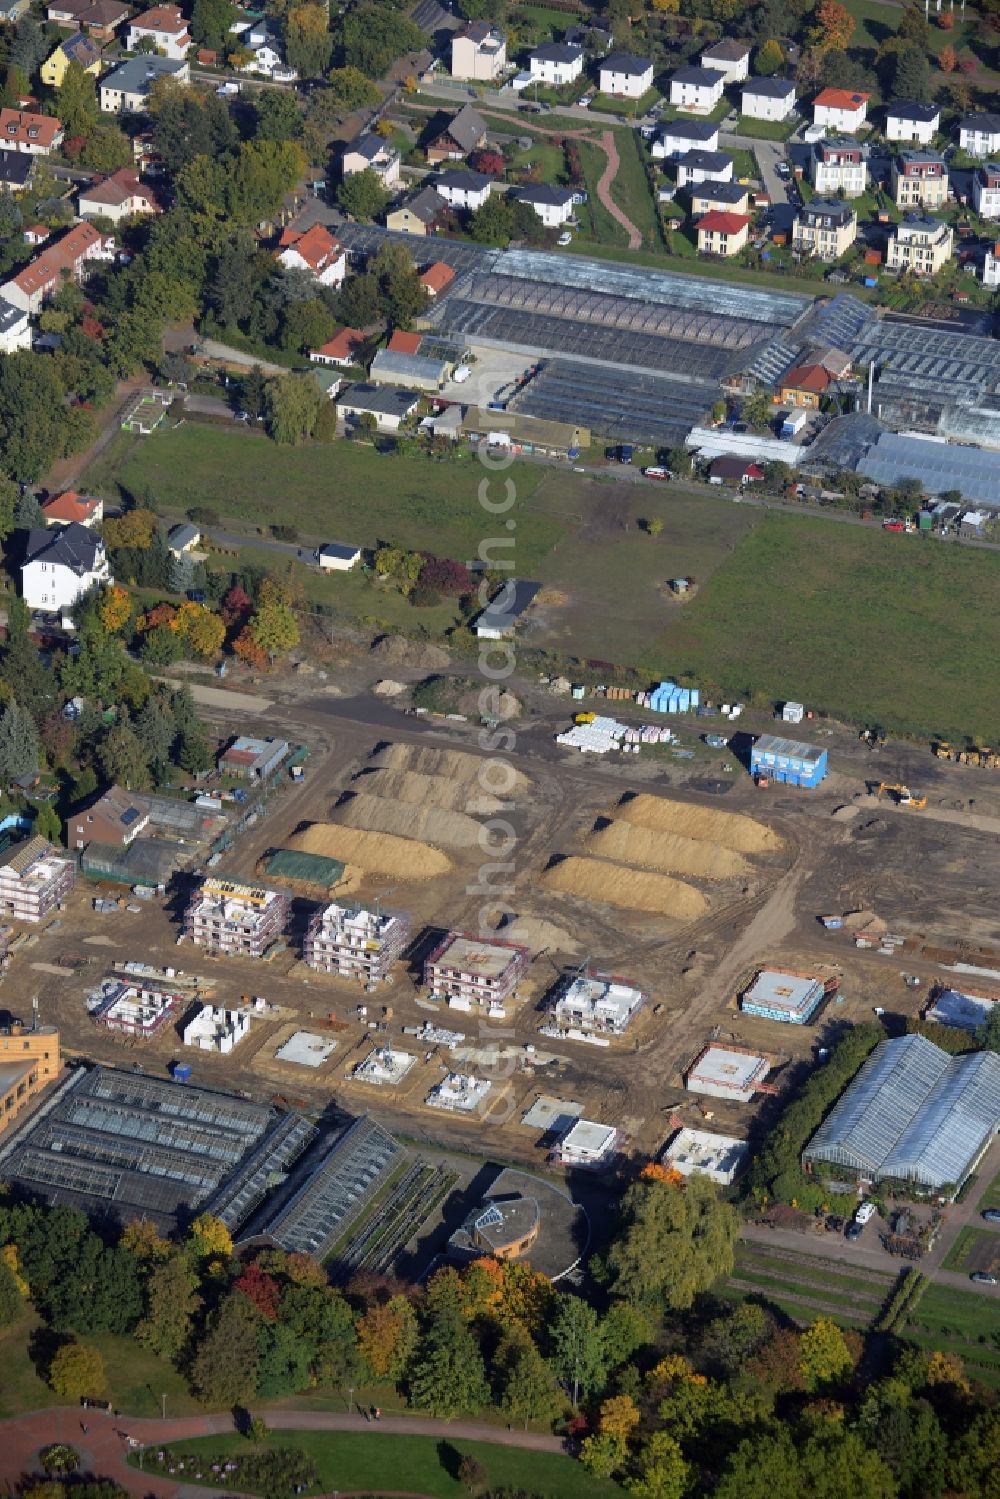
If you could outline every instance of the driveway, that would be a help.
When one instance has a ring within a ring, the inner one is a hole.
[[[776,170],[778,163],[785,158],[786,148],[784,143],[749,138],[720,136],[720,144],[725,143],[752,150],[758,166],[765,191],[767,192],[773,205],[778,206],[786,205],[788,201],[785,182]]]

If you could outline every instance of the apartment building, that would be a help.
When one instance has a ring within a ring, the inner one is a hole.
[[[888,269],[900,271],[909,270],[918,275],[932,275],[940,271],[952,256],[954,235],[952,230],[947,224],[926,215],[915,214],[907,217],[898,225],[888,241],[886,264]]]
[[[466,933],[452,930],[431,952],[424,964],[424,981],[435,997],[447,998],[452,1007],[469,1010],[477,1006],[494,1013],[501,1012],[530,965],[531,955],[526,947],[494,938],[485,939]]]
[[[857,215],[847,202],[837,199],[815,198],[802,207],[794,222],[792,243],[794,248],[801,253],[821,259],[834,260],[846,253],[854,243],[857,236]]]
[[[14,846],[0,856],[0,912],[17,921],[37,923],[45,919],[65,901],[74,886],[76,864],[39,835]]]
[[[310,922],[304,941],[304,958],[307,965],[317,971],[357,980],[367,986],[374,986],[385,981],[408,941],[410,929],[408,918],[402,914],[367,908],[355,903],[332,902],[316,912]]]
[[[868,180],[868,168],[860,144],[851,138],[836,136],[815,142],[810,159],[810,176],[818,196],[831,197],[841,192],[848,198],[859,196],[865,192]]]
[[[891,187],[896,206],[905,209],[935,209],[943,207],[948,200],[949,178],[947,166],[942,156],[935,152],[925,150],[903,151],[893,159],[891,170]]]
[[[184,933],[197,946],[222,954],[259,958],[283,935],[288,918],[289,900],[285,894],[264,888],[247,886],[219,879],[205,878],[187,907],[184,920]]]

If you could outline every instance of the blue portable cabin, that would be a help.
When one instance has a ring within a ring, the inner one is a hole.
[[[828,772],[828,751],[806,743],[768,734],[760,736],[751,749],[751,773],[765,775],[776,782],[809,788],[819,785]]]

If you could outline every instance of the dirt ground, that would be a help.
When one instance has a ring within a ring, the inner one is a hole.
[[[1000,877],[1000,844],[985,820],[1000,817],[1000,775],[935,761],[927,748],[895,744],[872,756],[848,728],[803,724],[800,737],[819,738],[830,747],[831,775],[818,791],[757,790],[733,753],[707,751],[697,737],[712,720],[681,729],[690,761],[659,753],[612,762],[572,754],[553,743],[575,705],[553,699],[535,683],[510,683],[527,708],[508,759],[531,783],[506,814],[513,830],[509,874],[478,850],[448,848],[451,872],[425,882],[363,878],[354,895],[408,912],[414,937],[411,957],[384,991],[367,997],[358,985],[310,973],[294,954],[311,906],[296,898],[290,947],[266,963],[214,958],[176,940],[184,893],[135,914],[96,915],[91,907],[96,888],[82,880],[60,919],[18,944],[5,982],[4,1005],[12,1014],[27,1014],[36,995],[43,1021],[59,1023],[66,1052],[160,1072],[174,1058],[192,1062],[196,1081],[321,1108],[369,1109],[391,1128],[446,1146],[540,1164],[548,1141],[519,1120],[542,1093],[582,1105],[584,1117],[618,1124],[629,1152],[656,1153],[679,1121],[743,1133],[774,1109],[767,1096],[743,1108],[685,1092],[681,1075],[710,1037],[730,1038],[768,1053],[779,1091],[845,1020],[864,1021],[879,1007],[900,1022],[926,1004],[929,991],[955,959],[1000,970],[1000,924],[993,895]],[[369,694],[379,666],[350,644],[330,649],[322,669],[235,685],[264,692],[275,705],[266,715],[238,714],[244,731],[294,734],[312,747],[304,783],[284,790],[215,873],[256,880],[258,861],[309,822],[321,822],[378,745],[388,743],[446,747],[484,756],[472,724],[410,717]],[[747,858],[751,871],[731,880],[688,880],[709,902],[704,917],[685,923],[570,897],[543,888],[538,877],[554,856],[586,853],[585,837],[626,791],[648,792],[760,819],[781,836],[781,851]],[[113,962],[131,958],[197,971],[213,984],[216,1003],[262,994],[273,1008],[230,1057],[185,1050],[174,1030],[148,1043],[130,1045],[90,1021],[83,999]],[[504,912],[538,938],[519,1004],[502,1024],[430,1005],[420,982],[420,957],[441,929],[494,927]],[[567,967],[585,962],[640,985],[650,999],[627,1036],[604,1048],[539,1036],[544,996]],[[840,978],[840,994],[806,1027],[785,1026],[742,1014],[735,997],[758,966],[783,966]],[[426,1107],[426,1095],[456,1060],[402,1032],[431,1019],[463,1033],[495,1082],[483,1117],[456,1116]],[[870,907],[906,942],[892,956],[857,948],[843,931],[825,931],[818,917]],[[417,1058],[397,1088],[358,1084],[350,1075],[374,1044],[387,1041]],[[277,1062],[274,1051],[298,1028],[327,1033],[337,1047],[318,1069]],[[867,781],[904,780],[930,798],[926,813],[870,800]],[[767,715],[747,714],[745,733],[775,730]],[[962,824],[938,821],[936,812],[962,812]],[[88,964],[72,971],[59,965],[68,954]],[[903,974],[920,977],[920,989],[907,988]]]

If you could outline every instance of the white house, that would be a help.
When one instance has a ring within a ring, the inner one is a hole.
[[[940,109],[938,105],[907,101],[895,101],[888,106],[886,122],[886,135],[889,140],[915,143],[928,146],[940,127]]]
[[[983,268],[983,283],[987,286],[1000,286],[1000,242],[996,242],[986,253]]]
[[[725,74],[719,70],[691,65],[685,65],[678,69],[670,78],[670,103],[679,109],[702,114],[710,113],[722,100],[725,81]]]
[[[115,114],[144,112],[150,90],[157,79],[169,76],[179,83],[187,83],[190,78],[190,64],[185,60],[173,60],[150,55],[140,55],[129,59],[102,78],[100,82],[100,105],[102,112]]]
[[[61,122],[54,117],[39,114],[26,110],[3,108],[0,112],[0,150],[7,152],[13,151],[34,155],[47,155],[62,144],[64,134]]]
[[[158,53],[172,60],[184,60],[191,45],[191,39],[184,16],[177,4],[161,4],[133,18],[129,26],[127,46],[133,52],[141,41],[150,41]]]
[[[730,39],[722,39],[703,51],[701,55],[701,64],[703,68],[723,71],[726,86],[744,81],[748,78],[751,47],[746,42]]]
[[[0,353],[7,354],[31,347],[32,335],[30,320],[27,310],[20,308],[0,297]]]
[[[600,92],[609,96],[639,99],[653,86],[653,65],[651,60],[624,52],[616,52],[601,61],[599,72],[599,84]]]
[[[850,132],[860,129],[866,120],[869,94],[838,88],[826,88],[815,97],[813,108],[815,125],[839,131]]]
[[[719,124],[707,120],[679,118],[663,125],[651,146],[651,156],[659,159],[680,157],[690,150],[699,149],[714,151],[718,148],[719,134]]]
[[[835,197],[840,191],[847,198],[859,196],[865,192],[868,178],[867,165],[859,142],[846,138],[834,137],[816,142],[813,146],[810,162],[811,177],[818,196],[825,197]]]
[[[349,387],[337,401],[338,411],[349,428],[358,427],[363,417],[369,415],[373,417],[379,432],[397,433],[404,421],[416,411],[421,393],[398,386],[367,383],[357,383]]]
[[[484,20],[475,20],[469,22],[453,36],[451,44],[451,73],[453,78],[463,80],[493,82],[502,74],[507,62],[506,41],[501,30]]]
[[[342,174],[345,178],[364,170],[374,170],[384,189],[391,189],[399,182],[401,161],[400,153],[378,134],[372,132],[357,137],[346,145],[341,162]]]
[[[452,207],[474,211],[482,207],[489,197],[493,179],[487,175],[467,169],[454,169],[444,173],[436,180],[434,185],[438,193]]]
[[[762,77],[750,79],[744,86],[741,93],[741,113],[748,118],[779,122],[788,118],[794,110],[796,96],[794,83],[788,79]]]
[[[323,286],[341,287],[346,276],[347,252],[323,224],[315,224],[303,232],[289,228],[283,231],[279,244],[278,262],[287,270],[303,270],[309,272]]]
[[[79,190],[78,211],[81,218],[104,217],[116,223],[138,216],[159,213],[160,206],[152,189],[142,182],[134,170],[122,169],[104,179]]]
[[[935,275],[953,256],[954,232],[947,224],[926,214],[912,214],[903,219],[895,228],[888,241],[886,265],[889,270],[908,270],[917,275]]]
[[[328,543],[319,549],[317,556],[318,564],[321,570],[328,571],[350,571],[361,559],[361,549],[355,546],[336,543]]]
[[[978,168],[973,174],[973,202],[977,213],[982,217],[988,219],[1000,219],[1000,166],[995,162],[989,162]]]
[[[677,160],[677,184],[679,188],[695,185],[706,181],[717,182],[732,182],[734,167],[733,158],[721,152],[704,151],[695,149],[688,152]]]
[[[48,613],[58,613],[70,610],[91,588],[112,583],[103,541],[94,531],[75,522],[60,528],[49,527],[30,530],[21,571],[22,596],[28,607]]]
[[[959,144],[961,149],[972,155],[985,158],[991,157],[1000,151],[1000,115],[988,112],[976,112],[961,119],[959,130]]]
[[[532,81],[554,86],[561,86],[574,82],[583,73],[584,55],[582,46],[565,43],[548,43],[538,47],[530,54],[529,69]]]
[[[299,74],[286,64],[280,42],[265,26],[253,26],[240,36],[240,44],[252,54],[248,61],[240,66],[240,71],[247,73],[256,73],[275,82],[295,82]]]
[[[557,228],[565,224],[573,216],[574,194],[572,190],[555,187],[545,183],[526,185],[515,190],[513,196],[519,201],[530,205],[547,228]]]

